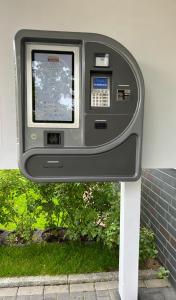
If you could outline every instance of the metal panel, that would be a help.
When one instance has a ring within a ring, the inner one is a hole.
[[[135,167],[136,161],[136,136],[132,134],[126,141],[116,148],[115,148],[110,151],[96,155],[53,155],[48,154],[44,155],[39,154],[31,156],[26,160],[26,168],[25,175],[30,179],[37,181],[55,182],[56,181],[99,181],[115,181],[119,179],[122,180],[136,180],[139,172]]]

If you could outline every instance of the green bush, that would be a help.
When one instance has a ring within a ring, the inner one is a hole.
[[[119,218],[117,213],[119,209],[119,191],[116,184],[108,183],[68,183],[66,184],[62,184],[58,190],[58,196],[61,200],[60,202],[62,213],[63,213],[62,218],[63,225],[69,228],[68,233],[72,240],[76,240],[80,236],[85,237],[91,240],[95,238],[98,240],[103,240],[105,244],[113,244],[116,242],[114,240],[110,241],[110,232],[112,232],[111,227],[117,222]],[[116,215],[117,221],[112,218]],[[113,204],[114,209],[115,210],[111,209]],[[116,237],[117,235],[116,228],[114,228],[116,232]],[[107,234],[109,229],[109,235]]]
[[[140,247],[139,251],[140,263],[142,266],[147,260],[147,259],[151,258],[155,258],[158,252],[156,249],[155,238],[155,236],[153,232],[149,229],[145,227],[142,227],[140,233]]]
[[[37,219],[40,214],[41,209],[38,205],[39,196],[36,192],[36,188],[34,184],[26,179],[20,174],[18,170],[7,170],[3,171],[0,171],[0,224],[7,226],[8,224],[12,224],[16,231],[14,238],[18,241],[18,238],[24,242],[30,240],[34,228],[33,226]]]
[[[57,184],[52,183],[48,184],[35,184],[36,188],[36,192],[39,196],[38,205],[41,209],[41,212],[40,217],[42,217],[44,221],[43,224],[44,228],[50,228],[60,226],[62,225],[62,215],[63,215],[62,211],[60,198],[58,192],[61,188],[61,184]]]
[[[67,233],[72,241],[80,238],[88,240],[95,239],[102,242],[110,247],[119,247],[120,217],[120,191],[119,184],[111,183],[67,183],[39,184],[33,183],[23,177],[18,170],[5,170],[0,172],[0,224],[6,228],[10,227],[15,229],[14,235],[11,235],[12,242],[15,240],[25,242],[30,241],[34,229],[40,227],[44,228],[61,226],[69,229]],[[140,239],[140,264],[144,263],[147,259],[155,257],[157,253],[155,245],[154,235],[152,231],[142,227]]]
[[[25,241],[30,240],[33,230],[38,224],[40,219],[44,228],[60,226],[67,227],[69,238],[76,240],[80,237],[92,240],[92,239],[103,240],[105,244],[111,245],[116,244],[117,233],[115,224],[119,223],[119,190],[117,184],[107,183],[71,183],[49,184],[37,184],[31,182],[22,176],[18,170],[6,170],[0,172],[0,224],[8,228],[10,223],[16,231],[15,234],[18,238]]]

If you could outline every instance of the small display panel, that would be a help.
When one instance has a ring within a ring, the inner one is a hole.
[[[32,92],[33,112],[32,116],[33,118],[33,122],[42,123],[74,123],[74,56],[74,52],[58,51],[36,50],[32,50]]]
[[[93,88],[96,89],[107,89],[108,87],[108,77],[94,77],[93,80]]]
[[[95,59],[95,66],[98,67],[109,67],[109,54],[96,54]]]

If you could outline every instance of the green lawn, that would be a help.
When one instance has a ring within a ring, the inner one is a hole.
[[[50,275],[81,273],[98,272],[117,270],[118,266],[118,250],[111,250],[101,244],[94,243],[87,245],[74,243],[70,244],[34,244],[26,246],[0,246],[0,277],[13,276]]]

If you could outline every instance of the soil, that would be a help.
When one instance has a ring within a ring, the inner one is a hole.
[[[160,268],[161,266],[161,265],[157,259],[148,259],[145,264],[140,267],[140,269],[149,269],[156,270]]]

